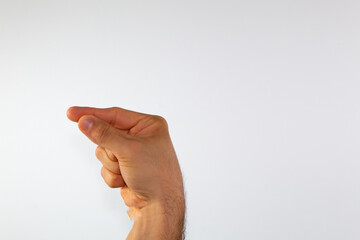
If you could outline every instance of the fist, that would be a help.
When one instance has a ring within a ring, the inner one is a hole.
[[[80,130],[92,141],[98,145],[96,149],[95,154],[102,164],[101,174],[108,186],[112,188],[121,188],[121,195],[129,209],[128,213],[131,219],[136,219],[141,212],[141,209],[154,204],[162,206],[163,211],[171,211],[167,206],[173,206],[177,203],[179,208],[183,207],[184,203],[184,192],[181,172],[176,154],[169,135],[167,123],[165,119],[159,116],[140,113],[115,107],[102,109],[85,107],[72,107],[67,110],[67,115],[70,120],[77,122]]]

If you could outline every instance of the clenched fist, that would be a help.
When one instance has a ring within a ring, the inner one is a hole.
[[[165,119],[159,116],[140,113],[116,107],[103,109],[84,107],[72,107],[67,110],[67,115],[70,120],[77,122],[80,130],[92,141],[97,144],[96,155],[103,165],[101,174],[107,184],[113,188],[121,188],[121,194],[125,203],[129,207],[128,214],[134,221],[133,227],[127,239],[136,240],[144,239],[151,240],[155,239],[174,240],[182,239],[183,235],[185,204],[182,176],[176,154],[169,135],[167,123]]]

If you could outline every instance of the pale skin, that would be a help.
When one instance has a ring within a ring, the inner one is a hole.
[[[183,239],[185,204],[184,192],[182,176],[177,157],[170,137],[166,120],[159,116],[140,113],[116,107],[108,108],[70,107],[67,112],[68,119],[78,123],[79,129],[93,142],[97,145],[95,154],[102,164],[101,175],[108,186],[112,188],[120,188],[124,203],[129,207],[128,215],[135,222],[126,240],[179,240]]]

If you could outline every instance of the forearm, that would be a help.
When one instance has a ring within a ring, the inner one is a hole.
[[[164,202],[156,202],[152,203],[145,207],[138,210],[138,214],[135,218],[133,227],[126,240],[183,240],[185,209],[185,201],[183,197],[174,200],[170,200],[172,201],[171,205]]]

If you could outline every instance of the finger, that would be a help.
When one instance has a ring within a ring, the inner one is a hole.
[[[118,162],[118,160],[114,154],[109,150],[108,149],[104,149],[107,154],[107,155],[111,161],[116,162]]]
[[[132,191],[126,186],[121,188],[121,192],[120,192],[126,206],[127,205],[129,207],[134,207],[141,208],[145,206],[147,202],[146,200],[139,197]]]
[[[122,132],[121,130],[115,128],[106,122],[93,116],[89,115],[86,115],[81,117],[78,123],[79,129],[92,141],[96,144],[104,148],[106,148],[113,152],[120,153],[120,152],[126,154],[128,149],[126,147],[130,140],[131,136]]]
[[[114,174],[118,174],[121,175],[120,166],[119,168],[119,163],[111,160],[110,159],[104,148],[98,146],[95,152],[96,156],[100,161],[106,169],[114,173]]]
[[[121,175],[115,174],[104,167],[102,167],[101,170],[101,174],[105,182],[109,187],[114,188],[118,188],[123,187],[126,185]]]
[[[82,116],[87,115],[93,115],[107,122],[115,127],[123,130],[127,130],[135,126],[138,121],[147,116],[147,114],[145,114],[121,108],[116,107],[108,108],[98,108],[84,107],[72,106],[67,111],[67,115],[70,120],[77,122]]]

